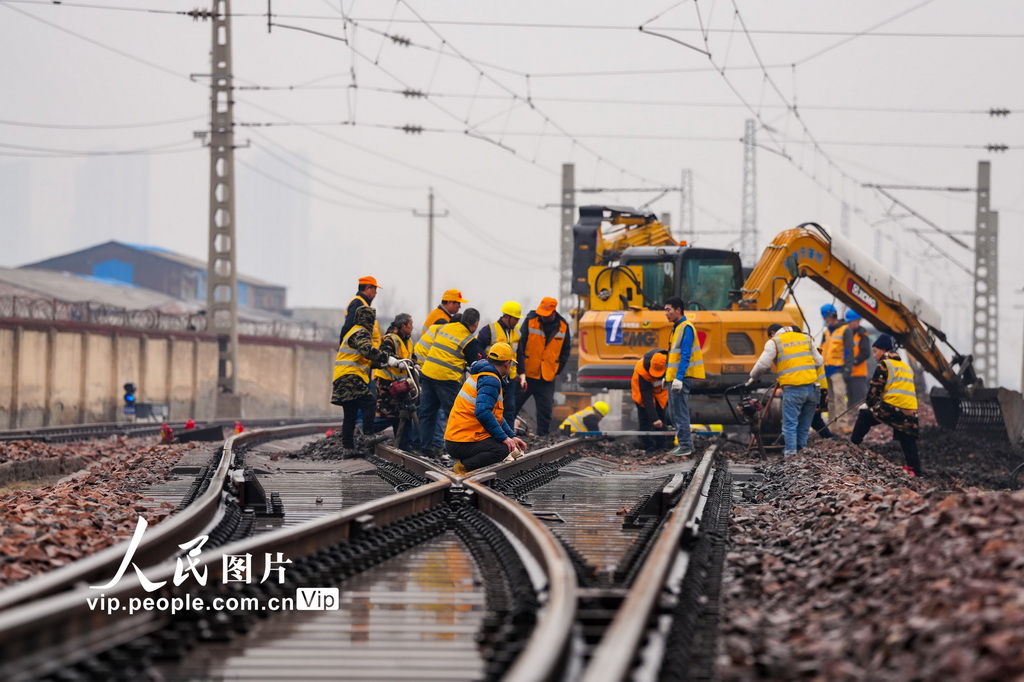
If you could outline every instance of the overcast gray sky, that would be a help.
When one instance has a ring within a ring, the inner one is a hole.
[[[1001,381],[1015,388],[1020,382],[1024,269],[1018,266],[1024,205],[1024,4],[1017,0],[707,1],[470,2],[277,0],[269,34],[265,0],[232,2],[238,143],[237,225],[240,272],[287,285],[292,306],[343,306],[360,275],[373,274],[382,283],[381,302],[421,319],[426,311],[426,221],[427,187],[437,191],[437,240],[435,292],[457,286],[488,319],[508,297],[532,308],[542,296],[557,294],[560,165],[574,162],[579,187],[678,187],[683,169],[693,170],[698,245],[733,245],[740,219],[744,121],[757,120],[758,224],[761,248],[779,231],[812,220],[840,228],[843,200],[850,205],[849,235],[943,311],[950,339],[969,353],[971,278],[949,258],[971,269],[974,255],[940,234],[927,234],[941,254],[911,232],[931,228],[863,183],[973,188],[979,159],[992,161],[992,208],[1001,212]],[[210,25],[181,15],[196,2],[128,0],[52,3],[27,0],[0,0],[0,204],[1,266],[16,266],[111,239],[151,244],[206,258],[208,153],[192,134],[208,126]],[[889,190],[912,210],[951,233],[973,230],[975,197],[971,193]],[[679,193],[579,195],[580,203],[642,204],[679,222]],[[808,281],[798,291],[805,307],[828,299]],[[1011,110],[1005,118],[988,115],[992,107]],[[1009,145],[1002,154],[985,150],[988,144]],[[424,127],[420,135],[401,131],[405,125]]]

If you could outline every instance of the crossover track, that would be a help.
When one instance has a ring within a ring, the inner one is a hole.
[[[575,455],[587,442],[576,439],[459,477],[436,464],[380,444],[370,459],[399,493],[202,552],[199,571],[207,571],[206,587],[197,586],[193,577],[175,588],[171,549],[198,534],[197,525],[155,542],[144,575],[163,586],[149,593],[132,575],[102,593],[107,604],[163,599],[210,605],[217,598],[249,598],[249,609],[195,611],[89,609],[101,591],[87,588],[23,599],[0,614],[0,676],[4,679],[204,679],[557,680],[673,679],[679,666],[696,666],[693,621],[701,607],[694,581],[707,582],[710,562],[697,556],[702,539],[717,535],[712,526],[725,516],[712,491],[727,477],[710,447],[693,467],[681,464],[678,472],[617,472],[605,463]],[[303,588],[339,587],[340,608],[316,611],[267,609],[276,601]],[[289,558],[285,582],[237,584],[224,580],[225,556],[250,556],[252,577],[270,574],[281,557]],[[248,442],[298,435],[300,426],[237,435],[225,443],[225,478],[233,450]],[[109,564],[95,574],[107,579],[114,573]],[[608,544],[593,541],[595,534],[609,536]],[[220,495],[221,484],[208,489]]]

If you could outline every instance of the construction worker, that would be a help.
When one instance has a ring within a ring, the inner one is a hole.
[[[817,383],[819,390],[819,401],[812,419],[811,428],[815,431],[823,438],[830,439],[837,437],[833,434],[824,420],[822,413],[828,410],[828,393],[827,380],[824,374],[824,366],[817,368]]]
[[[470,367],[469,376],[461,386],[450,413],[444,436],[446,449],[449,455],[458,461],[455,467],[456,473],[462,473],[500,462],[512,453],[524,453],[527,447],[525,442],[517,437],[505,420],[503,399],[504,391],[513,387],[506,379],[515,357],[513,349],[507,342],[494,343],[488,352],[487,357],[476,362]]]
[[[572,414],[561,423],[559,430],[565,433],[591,432],[599,430],[599,421],[610,412],[610,406],[605,401],[597,401],[592,405]]]
[[[851,407],[866,398],[868,386],[868,379],[867,375],[868,361],[872,354],[869,335],[861,326],[861,316],[854,310],[848,309],[845,315],[846,328],[843,334],[844,358],[844,367],[843,374],[847,392],[848,403]],[[844,424],[851,428],[854,420],[852,414],[848,414],[844,420]]]
[[[501,308],[501,316],[494,322],[481,329],[477,336],[482,354],[486,353],[494,343],[506,342],[513,348],[517,348],[521,337],[518,325],[522,315],[522,307],[517,301],[506,301]],[[508,395],[504,396],[505,408],[505,415],[515,415],[515,391],[509,391]],[[513,384],[517,381],[517,367],[514,363],[510,370],[508,378]],[[514,428],[514,424],[510,421],[510,425]]]
[[[691,422],[688,398],[693,386],[693,380],[706,378],[701,347],[693,324],[687,320],[683,309],[684,303],[680,297],[674,296],[666,300],[664,310],[668,321],[673,324],[669,347],[665,380],[670,387],[669,404],[669,416],[676,430],[677,446],[670,454],[677,456],[688,456],[692,453]]]
[[[390,426],[397,430],[400,413],[400,398],[409,392],[409,371],[405,366],[374,369],[373,375],[377,382],[378,390],[376,431]],[[384,352],[399,359],[416,360],[412,347],[411,336],[414,327],[411,315],[407,313],[399,313],[385,332],[380,348]],[[410,450],[412,445],[418,438],[414,422],[410,420],[402,434],[401,442],[396,444],[403,450]]]
[[[463,313],[460,321],[446,324],[436,329],[433,343],[423,363],[421,382],[421,394],[418,415],[420,431],[419,446],[424,455],[438,458],[442,456],[443,432],[437,433],[437,424],[445,422],[458,394],[465,369],[481,358],[478,342],[474,335],[479,323],[479,311],[474,308],[468,308]]]
[[[666,351],[659,349],[651,349],[635,365],[631,381],[632,397],[637,409],[639,427],[641,431],[663,430],[667,425],[666,412],[669,396],[669,392],[665,385],[668,355]],[[650,453],[659,448],[670,446],[671,441],[661,437],[641,435],[641,444],[645,451]]]
[[[522,334],[518,345],[517,356],[520,369],[519,386],[515,401],[516,414],[521,411],[530,397],[534,397],[537,421],[537,433],[541,436],[548,435],[554,403],[555,377],[562,372],[568,359],[571,345],[569,328],[565,319],[556,312],[557,300],[546,296],[534,311],[527,314],[522,326]]]
[[[922,472],[917,443],[919,430],[918,405],[913,372],[908,364],[902,360],[895,348],[895,341],[890,335],[882,333],[873,344],[872,349],[877,365],[870,383],[865,407],[861,408],[850,440],[855,444],[860,444],[870,429],[877,424],[886,424],[893,428],[893,439],[899,442],[907,464],[902,468],[913,475],[920,476]]]
[[[375,278],[371,276],[358,278],[357,292],[347,305],[345,320],[342,327],[339,339],[339,343],[355,323],[355,311],[362,306],[370,307],[376,296],[379,286]],[[372,341],[375,347],[379,348],[383,336],[379,327],[379,323],[375,320],[372,332]]]
[[[784,457],[794,456],[806,446],[815,410],[819,401],[818,368],[823,367],[823,359],[810,337],[794,328],[772,323],[768,330],[769,336],[763,351],[751,371],[746,385],[750,385],[775,365],[777,380],[782,389]]]
[[[828,383],[829,401],[829,418],[838,433],[845,435],[850,434],[850,428],[838,420],[842,419],[847,409],[847,390],[844,375],[845,362],[843,341],[846,324],[840,322],[836,308],[831,304],[823,304],[820,309],[826,328],[823,332],[821,354],[824,360],[825,374]]]
[[[400,362],[372,344],[372,332],[376,318],[376,311],[370,306],[360,306],[354,313],[354,324],[341,341],[334,365],[332,399],[332,404],[341,406],[345,412],[342,430],[342,443],[347,455],[354,451],[354,432],[358,414],[375,415],[375,399],[370,391],[371,367],[398,367]],[[365,433],[371,433],[374,429],[374,419],[367,418],[363,421]]]
[[[445,291],[440,305],[428,313],[421,329],[421,336],[414,348],[415,352],[421,361],[425,360],[433,340],[433,336],[436,326],[450,323],[461,308],[461,304],[468,302],[462,295],[460,291],[455,289],[450,289]]]

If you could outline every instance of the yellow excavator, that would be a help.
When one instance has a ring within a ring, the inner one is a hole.
[[[961,354],[949,342],[941,327],[941,316],[937,310],[848,240],[839,235],[832,235],[816,223],[806,223],[779,233],[768,247],[743,286],[735,308],[750,311],[783,309],[798,278],[807,277],[868,320],[876,328],[893,336],[942,386],[931,389],[930,398],[938,423],[945,428],[976,432],[988,432],[1016,443],[1024,430],[1024,398],[1021,393],[1003,388],[985,387],[974,371],[972,356]],[[952,354],[949,361],[939,345],[945,345]]]
[[[1024,430],[1024,400],[1019,392],[983,387],[973,371],[971,358],[953,350],[940,328],[939,313],[848,241],[811,222],[779,233],[745,281],[738,253],[727,250],[698,248],[674,240],[668,228],[651,213],[622,207],[584,206],[574,232],[573,293],[577,294],[578,383],[585,388],[628,388],[634,364],[649,348],[667,348],[671,329],[663,311],[664,300],[677,295],[685,302],[686,315],[694,324],[702,349],[707,380],[697,382],[690,403],[694,423],[734,424],[735,416],[725,399],[725,389],[745,381],[767,338],[767,329],[773,323],[802,326],[803,318],[790,294],[798,278],[809,277],[882,331],[892,334],[942,386],[932,390],[931,397],[937,419],[943,427],[1000,433],[1015,444]],[[953,362],[948,361],[939,348],[939,342],[951,347]]]
[[[745,381],[767,338],[767,328],[774,323],[793,325],[793,314],[787,310],[737,311],[734,304],[745,281],[739,255],[730,250],[699,248],[675,241],[668,228],[659,222],[653,213],[623,207],[583,206],[574,229],[573,289],[581,304],[576,312],[578,351],[578,384],[584,388],[628,388],[635,363],[651,348],[668,348],[671,329],[663,310],[664,301],[675,295],[684,300],[687,317],[694,323],[703,352],[706,375],[689,399],[693,423],[728,424],[735,420],[724,397],[725,389]]]

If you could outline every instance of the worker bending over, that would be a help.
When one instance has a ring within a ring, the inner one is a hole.
[[[376,321],[375,309],[362,305],[355,311],[354,324],[341,341],[334,365],[334,376],[331,403],[342,407],[344,412],[342,431],[342,441],[346,456],[354,453],[354,431],[359,412],[365,415],[375,415],[375,400],[369,388],[371,367],[399,367],[399,361],[374,346],[372,342],[372,330]],[[366,434],[374,431],[374,418],[365,418],[363,427]]]
[[[474,335],[479,323],[480,315],[476,308],[468,308],[463,313],[460,321],[447,323],[436,330],[434,340],[423,363],[421,382],[421,396],[418,411],[421,453],[440,459],[442,454],[443,430],[438,433],[438,424],[444,424],[457,396],[465,369],[481,358],[477,340]]]
[[[692,454],[691,421],[688,399],[693,387],[693,380],[706,378],[700,343],[693,324],[687,320],[683,309],[684,303],[680,297],[673,296],[666,300],[664,310],[668,321],[674,325],[671,334],[665,379],[671,391],[668,401],[670,419],[676,430],[677,447],[668,454],[679,456],[688,456]]]
[[[810,337],[790,327],[774,324],[768,328],[769,338],[762,353],[752,369],[746,385],[750,385],[775,365],[778,384],[783,388],[783,419],[784,457],[794,456],[807,445],[810,428],[819,397],[818,370],[823,364],[823,359]]]
[[[860,410],[850,441],[859,445],[873,426],[883,423],[893,428],[893,439],[899,442],[907,464],[903,468],[916,476],[921,476],[921,466],[917,445],[919,431],[918,406],[913,372],[896,351],[894,339],[890,335],[882,333],[873,344],[873,352],[877,365],[869,386],[865,407]]]
[[[666,410],[670,394],[665,385],[668,353],[664,350],[651,349],[635,365],[631,381],[632,397],[637,409],[639,427],[641,431],[663,430],[667,425]],[[665,437],[641,435],[641,444],[646,452],[650,453],[657,449],[671,446],[671,440],[666,441]]]
[[[599,421],[610,412],[610,406],[605,401],[597,401],[592,405],[572,414],[561,423],[559,430],[565,433],[592,432],[600,430]]]
[[[405,399],[412,387],[409,372],[406,366],[389,367],[374,370],[373,375],[377,383],[377,422],[375,430],[379,431],[390,426],[397,432],[403,403],[409,403]],[[415,361],[416,357],[412,349],[411,336],[414,327],[412,317],[407,313],[399,313],[386,331],[380,345],[382,351],[399,359]],[[417,438],[414,420],[409,420],[402,434],[401,442],[395,445],[404,450],[410,450]]]
[[[516,414],[521,411],[530,397],[534,397],[537,419],[537,433],[542,436],[548,435],[554,403],[555,377],[562,372],[568,359],[570,350],[570,333],[566,320],[556,312],[557,300],[546,296],[535,310],[530,312],[523,323],[522,334],[518,347],[518,361],[521,372],[519,388],[515,401]]]
[[[501,461],[514,452],[523,453],[526,449],[526,443],[517,437],[504,419],[503,395],[510,386],[507,376],[514,362],[514,353],[511,346],[503,341],[493,345],[485,358],[473,364],[469,371],[469,375],[458,393],[448,419],[445,435],[445,444],[448,454],[458,461],[455,468],[458,473],[475,470]]]

